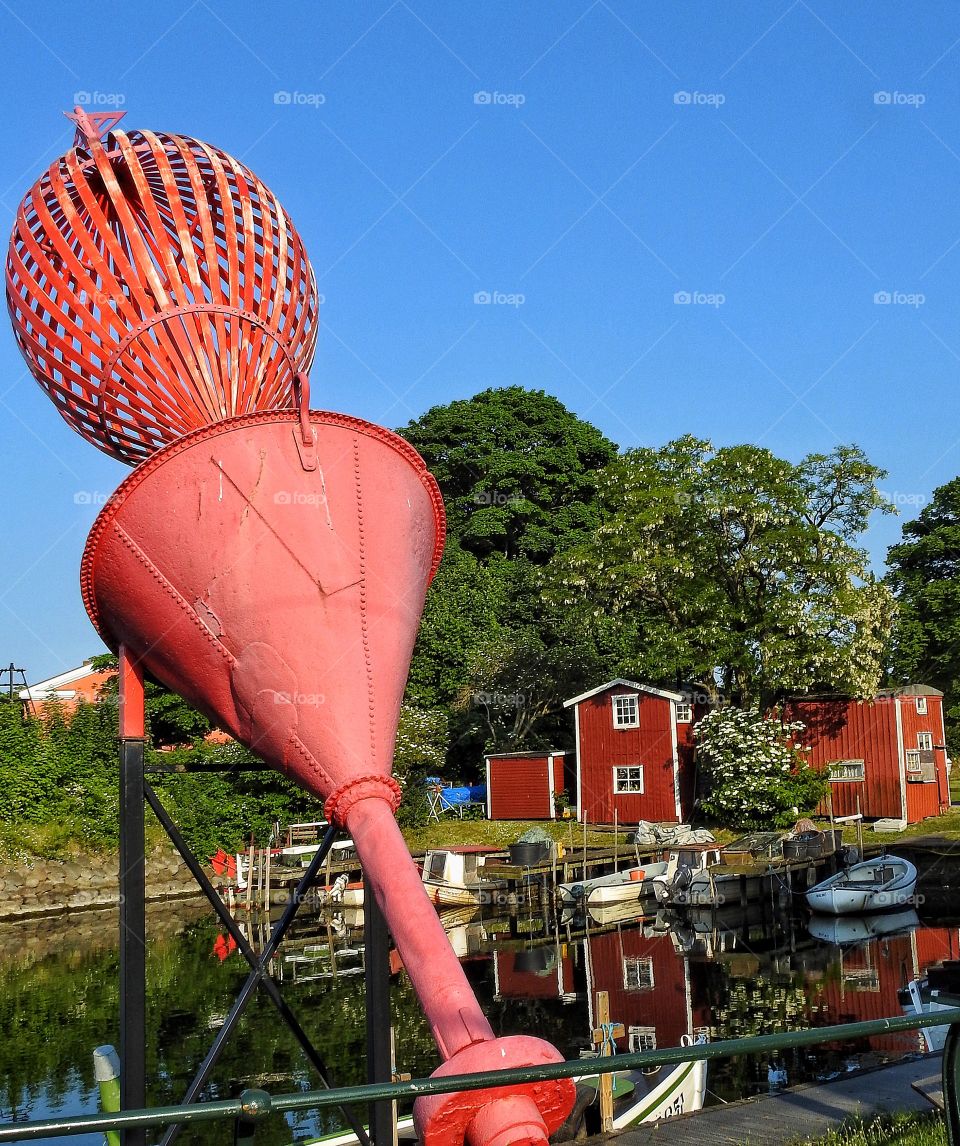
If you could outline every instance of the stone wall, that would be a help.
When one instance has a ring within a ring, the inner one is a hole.
[[[119,855],[80,855],[67,861],[35,859],[5,864],[0,871],[0,919],[22,918],[108,907],[119,904]],[[173,899],[202,894],[183,861],[171,847],[160,847],[146,856],[146,887],[148,901]]]

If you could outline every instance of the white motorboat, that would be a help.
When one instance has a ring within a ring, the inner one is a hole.
[[[486,849],[463,848],[428,851],[424,859],[422,877],[423,886],[432,902],[442,906],[490,905],[504,902],[507,891],[507,881],[486,879],[483,870]]]
[[[650,1075],[636,1071],[621,1071],[614,1074],[614,1115],[612,1130],[620,1130],[700,1110],[704,1102],[706,1091],[707,1065],[705,1060],[677,1064],[671,1068],[660,1068]],[[680,1044],[686,1046],[703,1045],[707,1040],[706,1034],[700,1033],[695,1036],[684,1035]],[[597,1076],[578,1078],[578,1084],[597,1087]]]
[[[916,867],[909,861],[900,857],[889,855],[856,863],[811,888],[806,894],[807,902],[815,911],[832,915],[865,914],[903,907],[911,903],[918,875]]]
[[[634,866],[621,871],[577,882],[564,883],[557,886],[557,900],[560,908],[586,907],[592,911],[596,908],[638,901],[645,896],[653,894],[655,877],[663,874],[668,868],[667,861],[657,861],[638,866]]]

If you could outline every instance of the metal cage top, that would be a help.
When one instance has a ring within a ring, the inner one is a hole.
[[[275,196],[251,171],[223,151],[189,137],[140,130],[127,133],[114,129],[118,114],[89,115],[76,108],[76,144],[33,185],[18,209],[5,269],[7,300],[16,338],[34,376],[75,430],[106,452],[132,465],[189,431],[240,413],[294,407],[294,379],[311,365],[317,336],[318,296],[304,244]]]

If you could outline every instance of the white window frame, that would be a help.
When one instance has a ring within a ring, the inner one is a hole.
[[[933,736],[930,731],[917,732],[917,749],[921,751],[933,751]]]
[[[831,761],[828,765],[828,781],[831,783],[864,782],[865,778],[865,760],[853,759]]]
[[[656,1028],[652,1026],[628,1026],[629,1052],[633,1053],[657,1050]]]
[[[922,766],[920,758],[920,749],[909,749],[905,751],[905,768],[908,773],[918,773],[922,771]]]
[[[918,696],[916,699],[916,711],[918,715],[926,715],[928,711],[927,702],[927,698],[924,696]]]
[[[644,765],[640,764],[634,765],[613,765],[613,795],[645,795]],[[640,787],[633,786],[638,782]],[[629,774],[638,773],[634,776]]]
[[[655,984],[653,960],[651,956],[623,956],[623,978],[624,990],[631,991],[649,991],[654,989]]]
[[[640,727],[639,708],[639,694],[617,694],[611,697],[613,729],[623,729],[636,728]],[[618,706],[618,702],[632,702],[633,714],[632,719],[624,719],[624,715]]]
[[[692,722],[692,703],[686,702],[677,702],[676,707],[676,720],[678,724]]]

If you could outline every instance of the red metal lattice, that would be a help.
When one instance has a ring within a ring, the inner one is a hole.
[[[295,406],[293,379],[312,362],[317,333],[318,298],[305,247],[278,200],[248,168],[217,148],[187,137],[144,131],[99,133],[107,125],[76,109],[78,132],[75,147],[52,165],[21,202],[9,248],[6,273],[7,301],[17,340],[31,370],[66,420],[86,439],[131,465],[187,432],[237,414]]]

